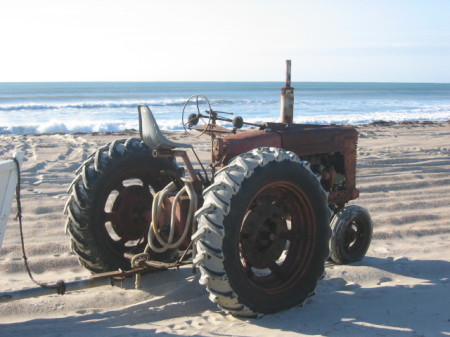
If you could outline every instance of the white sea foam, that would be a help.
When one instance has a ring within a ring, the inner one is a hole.
[[[56,133],[95,132],[111,132],[129,130],[139,130],[138,120],[136,114],[136,118],[124,120],[100,120],[92,121],[68,120],[62,121],[52,120],[38,124],[4,125],[0,125],[0,134]],[[294,122],[305,124],[351,124],[355,125],[360,124],[367,124],[376,121],[390,121],[394,122],[413,121],[445,121],[450,120],[450,110],[446,111],[435,111],[430,114],[420,111],[413,113],[409,111],[397,111],[377,112],[362,114],[355,113],[345,114],[330,114],[312,115],[306,116],[299,113],[294,117]],[[159,127],[163,130],[183,130],[181,119],[167,118],[159,118],[156,114]],[[244,119],[248,123],[261,124],[265,122],[279,122],[279,116],[277,115],[263,117],[248,117]],[[219,122],[219,124],[225,127],[232,128],[231,122]]]
[[[18,134],[41,133],[64,133],[87,132],[110,132],[137,129],[138,125],[137,121],[133,123],[121,122],[87,122],[83,123],[77,122],[63,122],[51,121],[38,125],[14,125],[6,127],[0,127],[0,134]]]

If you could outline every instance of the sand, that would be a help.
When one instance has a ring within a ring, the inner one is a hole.
[[[360,126],[357,184],[362,195],[352,203],[368,208],[374,223],[374,238],[366,257],[360,262],[346,266],[327,264],[325,279],[319,282],[317,293],[306,305],[257,319],[240,319],[223,314],[208,298],[208,294],[189,267],[143,276],[141,290],[135,290],[132,278],[114,287],[106,286],[67,293],[0,303],[0,336],[305,336],[450,336],[450,123],[422,124],[404,124]],[[15,151],[26,151],[22,174],[22,196],[24,227],[29,262],[36,279],[47,283],[59,280],[71,281],[88,277],[89,273],[78,265],[76,256],[70,251],[70,239],[64,232],[65,217],[62,211],[67,198],[66,190],[74,176],[74,172],[91,152],[113,140],[138,135],[127,133],[108,134],[0,135],[0,158],[7,158]],[[18,224],[14,219],[14,206],[0,255],[0,292],[33,287],[23,267]],[[196,139],[201,157],[208,161],[208,137]]]

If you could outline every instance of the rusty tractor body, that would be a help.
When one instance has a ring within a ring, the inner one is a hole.
[[[249,131],[215,139],[212,148],[213,160],[222,166],[227,164],[231,159],[242,153],[257,147],[276,147],[291,151],[311,164],[311,170],[315,173],[320,175],[323,188],[329,193],[328,202],[340,208],[349,201],[355,199],[360,195],[356,185],[356,149],[358,136],[357,132],[353,127],[343,126],[331,126],[299,124],[267,123],[259,130]]]
[[[141,139],[118,140],[96,151],[80,168],[69,190],[70,197],[65,211],[68,216],[67,231],[71,237],[73,251],[78,255],[80,263],[94,273],[112,272],[117,269],[138,272],[149,269],[163,269],[191,263],[201,269],[200,283],[206,286],[210,299],[227,312],[239,316],[252,316],[280,311],[302,303],[314,293],[318,280],[324,276],[324,263],[330,257],[336,263],[350,263],[363,258],[369,246],[372,232],[370,216],[366,210],[358,206],[345,206],[346,202],[358,198],[359,192],[355,185],[356,165],[357,131],[351,126],[292,124],[293,90],[290,86],[290,62],[285,86],[282,90],[282,123],[247,124],[239,116],[229,120],[223,113],[213,110],[208,100],[200,95],[192,96],[183,107],[183,125],[187,131],[211,136],[211,162],[208,169],[199,161],[192,144],[175,143],[167,139],[160,130],[149,107],[140,104],[139,111]],[[191,148],[202,169],[195,169],[188,154]],[[219,125],[222,120],[233,124],[231,131]],[[253,128],[238,131],[245,123]],[[189,107],[193,107],[194,113],[188,114]]]

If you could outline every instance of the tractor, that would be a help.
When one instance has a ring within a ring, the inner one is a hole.
[[[231,315],[252,317],[282,311],[302,303],[314,294],[317,283],[324,275],[326,260],[343,265],[362,259],[368,250],[372,234],[372,224],[368,211],[361,207],[346,204],[360,195],[356,185],[356,157],[358,132],[351,126],[293,124],[293,90],[290,78],[290,61],[288,61],[285,87],[281,91],[281,123],[248,124],[240,117],[228,118],[227,113],[213,110],[209,100],[201,95],[194,95],[183,105],[182,122],[186,131],[209,136],[211,140],[211,161],[209,167],[202,164],[192,144],[172,142],[162,133],[149,106],[138,105],[140,138],[117,140],[99,149],[81,165],[69,189],[69,198],[65,208],[67,216],[66,230],[71,238],[71,246],[83,266],[95,274],[129,270],[157,270],[192,264],[200,270],[199,282],[206,287],[210,299]],[[222,127],[231,123],[231,128]]]

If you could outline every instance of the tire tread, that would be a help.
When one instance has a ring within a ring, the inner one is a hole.
[[[204,205],[196,212],[196,218],[199,224],[198,231],[195,236],[197,252],[203,256],[197,263],[200,267],[201,275],[201,283],[207,285],[206,289],[210,293],[210,297],[219,307],[235,316],[254,317],[261,314],[252,310],[245,305],[239,302],[239,298],[229,283],[223,263],[224,259],[221,245],[224,234],[223,219],[228,213],[232,196],[238,192],[244,179],[250,177],[258,167],[264,166],[275,161],[279,162],[287,160],[299,163],[309,171],[318,181],[320,177],[315,175],[309,168],[309,163],[301,160],[292,152],[274,148],[258,148],[237,157],[226,166],[217,172],[213,183],[204,193]],[[317,276],[317,281],[321,278],[324,272],[323,267]],[[320,187],[324,194],[325,201],[327,193]],[[328,252],[324,255],[328,256]]]

